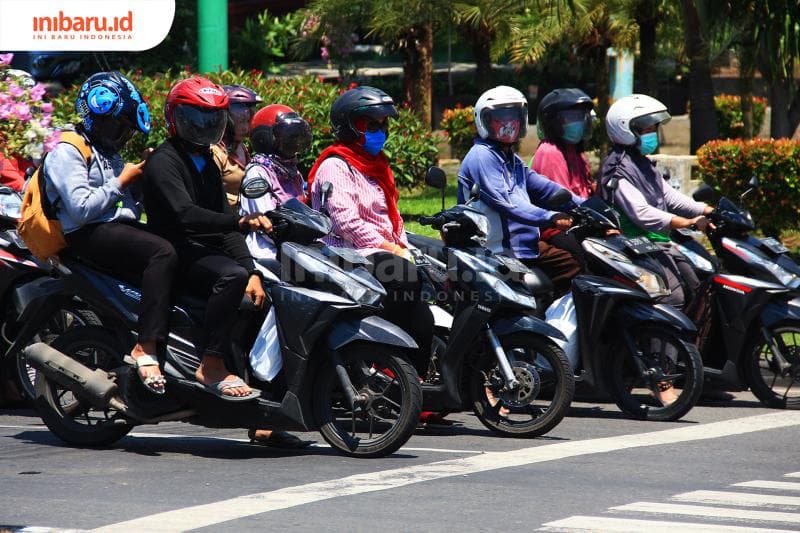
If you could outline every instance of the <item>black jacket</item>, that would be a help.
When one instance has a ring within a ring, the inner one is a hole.
[[[172,242],[180,255],[180,248],[194,242],[219,249],[234,259],[249,272],[255,272],[255,266],[238,223],[240,216],[233,212],[226,198],[220,172],[211,155],[210,151],[204,154],[206,164],[202,172],[198,172],[187,151],[176,140],[170,139],[161,144],[148,159],[144,169],[143,180],[144,199],[148,227],[157,234]]]

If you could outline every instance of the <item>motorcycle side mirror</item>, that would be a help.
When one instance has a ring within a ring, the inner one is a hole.
[[[257,177],[257,178],[250,179],[243,183],[240,189],[241,195],[249,199],[257,199],[262,197],[271,192],[272,192],[271,184],[264,178]]]
[[[697,201],[707,203],[713,202],[714,197],[714,193],[713,189],[710,185],[706,184],[701,184],[692,194],[692,198]]]
[[[612,177],[606,182],[605,187],[605,189],[611,193],[613,193],[617,190],[619,183],[619,179],[616,177]]]
[[[671,179],[671,172],[669,168],[665,167],[662,173],[662,177],[665,181],[669,182]]]
[[[436,166],[432,166],[427,170],[425,177],[425,182],[430,186],[441,190],[441,206],[442,212],[445,208],[445,198],[447,179],[444,170]]]
[[[549,198],[546,202],[546,207],[551,210],[557,210],[559,209],[572,200],[572,196],[570,192],[565,188],[561,188]]]
[[[36,168],[34,167],[28,167],[25,171],[25,179],[27,180],[31,178],[35,172]]]
[[[470,191],[470,200],[475,200],[479,199],[480,187],[478,183],[474,183],[471,188]]]
[[[323,208],[325,207],[333,189],[333,183],[327,182],[322,185],[321,190],[321,205]]]
[[[748,186],[753,189],[756,189],[760,187],[760,182],[757,176],[753,175],[749,181]]]

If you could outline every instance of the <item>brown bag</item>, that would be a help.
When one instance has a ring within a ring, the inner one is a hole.
[[[56,255],[67,246],[63,234],[61,224],[57,216],[56,210],[47,197],[46,193],[45,176],[43,170],[46,158],[46,153],[41,163],[27,184],[21,205],[21,217],[17,227],[18,233],[34,256],[45,262],[51,257]],[[67,143],[77,148],[89,165],[92,155],[91,149],[81,135],[74,132],[62,132],[60,142]]]

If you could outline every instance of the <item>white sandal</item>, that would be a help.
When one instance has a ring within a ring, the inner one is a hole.
[[[134,366],[141,382],[149,391],[157,395],[163,395],[165,391],[166,378],[162,375],[144,377],[139,371],[140,368],[154,366],[159,367],[159,363],[156,357],[147,354],[136,357],[130,356],[133,361]],[[160,387],[156,387],[153,385],[160,385]]]

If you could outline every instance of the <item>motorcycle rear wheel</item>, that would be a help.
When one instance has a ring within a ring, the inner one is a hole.
[[[402,351],[387,346],[366,344],[351,344],[340,350],[339,354],[349,377],[357,393],[366,395],[369,399],[366,406],[353,409],[349,406],[332,363],[325,363],[318,371],[314,384],[314,414],[316,423],[324,439],[334,448],[350,456],[366,458],[383,457],[395,452],[409,440],[417,425],[422,405],[422,391],[415,368],[402,356]]]
[[[612,347],[606,377],[609,390],[617,405],[623,412],[636,419],[658,421],[672,421],[680,419],[693,408],[702,392],[703,380],[703,366],[701,357],[695,345],[682,339],[672,330],[659,325],[643,325],[628,330],[626,334],[630,336],[643,356],[645,366],[656,370],[670,377],[663,383],[671,383],[678,396],[674,402],[664,406],[656,397],[656,387],[646,378],[642,377],[637,369],[635,359],[623,337]]]
[[[531,394],[531,400],[513,404],[504,400],[498,364],[495,358],[488,359],[478,368],[470,368],[470,399],[475,415],[485,427],[504,436],[515,437],[536,437],[546,434],[558,425],[569,410],[575,389],[574,376],[568,359],[561,349],[538,335],[520,332],[501,339],[501,344],[520,379],[523,388],[528,387],[538,388],[538,392]],[[528,382],[531,368],[536,372],[539,382]]]
[[[792,321],[783,321],[778,323],[771,328],[773,335],[779,343],[782,355],[792,367],[785,372],[781,372],[773,354],[766,342],[761,335],[755,335],[752,343],[744,353],[746,359],[742,361],[745,379],[753,394],[765,405],[772,408],[800,408],[800,323]]]
[[[48,428],[60,439],[69,445],[91,447],[103,447],[111,445],[125,436],[134,427],[121,418],[114,409],[97,410],[60,385],[50,380],[42,372],[36,374],[35,390],[36,394],[35,405],[38,413]],[[124,351],[115,335],[107,329],[95,326],[73,328],[52,341],[51,347],[62,352],[92,369],[110,370],[124,365],[123,358]]]

